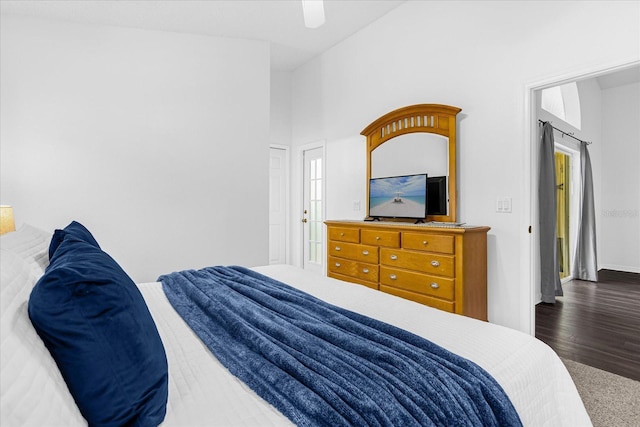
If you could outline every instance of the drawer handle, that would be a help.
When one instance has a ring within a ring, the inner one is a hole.
[[[391,256],[390,254],[390,259],[392,260],[396,260],[398,259],[397,255],[393,254]]]
[[[365,257],[366,256],[370,254],[369,253],[367,250],[363,250],[362,253]]]
[[[396,280],[397,278],[398,277],[394,274],[390,274],[389,278],[392,280]]]
[[[337,262],[335,263],[335,267],[339,268],[340,266],[341,268],[341,264]]]
[[[433,281],[430,285],[430,287],[434,289],[438,289],[440,287],[438,283],[434,282]]]
[[[342,232],[341,231],[340,236],[344,236],[344,232]]]
[[[375,236],[377,237],[374,239],[379,240],[381,239],[380,236]]]
[[[367,268],[365,268],[361,271],[364,271],[362,272],[366,274],[369,273],[369,269]]]
[[[337,251],[341,251],[341,248],[338,246],[336,246],[335,249]]]
[[[428,244],[428,240],[427,242],[426,240],[421,243],[425,246]]]
[[[432,266],[435,267],[439,267],[440,265],[440,263],[436,260],[432,260],[431,263]]]

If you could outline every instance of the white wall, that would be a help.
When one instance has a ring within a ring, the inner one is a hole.
[[[292,127],[291,118],[291,98],[292,94],[291,85],[291,71],[281,71],[271,70],[270,98],[270,143],[274,144],[291,146],[291,131]]]
[[[327,183],[347,182],[354,176],[365,177],[365,156],[343,158],[359,151],[347,144],[343,151],[338,141],[352,141],[373,120],[393,109],[416,103],[442,103],[462,108],[459,118],[459,219],[468,223],[492,226],[488,238],[489,321],[530,332],[532,304],[529,281],[529,242],[528,175],[530,135],[526,131],[529,111],[526,105],[526,88],[551,78],[640,59],[640,30],[637,19],[640,9],[639,2],[464,2],[431,1],[406,3],[342,43],[296,70],[293,75],[293,145],[324,139],[328,142],[327,163],[344,165],[339,168],[328,168]],[[346,217],[350,213],[343,203],[364,197],[362,187],[356,186],[335,193],[327,191],[327,212]],[[499,214],[495,212],[496,197],[512,197],[513,214]]]
[[[237,263],[251,266],[268,263],[268,156],[269,134],[269,45],[262,42],[212,38],[174,33],[82,25],[35,20],[3,15],[1,33],[0,93],[1,127],[1,203],[13,205],[18,224],[28,223],[50,230],[63,227],[75,219],[88,226],[106,251],[110,253],[136,281],[153,281],[161,274],[180,269]]]
[[[600,268],[640,273],[640,121],[640,84],[636,83],[602,90],[603,118],[602,150],[601,201],[600,207],[597,211],[599,244],[598,251]]]

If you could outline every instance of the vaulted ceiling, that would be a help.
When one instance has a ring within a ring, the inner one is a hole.
[[[16,14],[82,23],[99,24],[144,29],[267,41],[271,43],[271,63],[274,70],[292,70],[345,39],[405,2],[404,0],[325,0],[324,4],[326,23],[317,29],[305,28],[301,0],[232,0],[159,0],[80,0],[36,1],[2,0],[0,4],[0,13],[5,14]]]
[[[301,0],[67,0],[1,0],[0,5],[0,14],[17,14],[40,18],[61,20],[73,22],[117,26],[144,29],[266,41],[271,44],[271,67],[276,70],[292,70],[337,44],[404,3],[407,0],[324,0],[326,23],[317,29],[305,28]],[[601,88],[606,89],[640,81],[640,66],[596,77]]]

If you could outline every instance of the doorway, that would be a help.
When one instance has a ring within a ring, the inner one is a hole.
[[[570,208],[570,178],[569,174],[570,168],[570,155],[557,151],[556,150],[555,155],[556,189],[557,219],[556,218],[557,229],[558,258],[560,275],[561,280],[569,277],[571,273],[570,240],[571,209]]]
[[[525,114],[530,120],[525,121],[525,131],[528,136],[528,143],[525,147],[525,156],[530,160],[525,163],[525,203],[526,221],[523,225],[523,230],[529,230],[522,242],[525,255],[522,264],[523,280],[529,283],[530,292],[521,294],[522,317],[520,319],[523,331],[528,331],[531,335],[535,334],[536,317],[535,313],[536,305],[539,301],[539,270],[540,264],[538,250],[539,243],[536,228],[538,221],[537,182],[538,160],[538,143],[539,139],[538,126],[538,96],[543,89],[561,85],[569,82],[593,79],[612,81],[628,80],[627,74],[631,74],[637,79],[638,72],[628,73],[632,70],[636,70],[640,66],[640,62],[636,62],[613,65],[609,68],[589,69],[569,77],[557,78],[552,78],[545,81],[539,81],[526,86],[526,101]],[[574,186],[574,193],[579,193],[579,179]],[[573,164],[578,164],[578,156]]]

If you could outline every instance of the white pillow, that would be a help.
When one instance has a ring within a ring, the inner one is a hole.
[[[44,271],[49,264],[48,251],[49,246],[53,233],[49,233],[27,224],[20,227],[17,231],[4,234],[0,238],[0,248],[3,253],[7,251],[14,253],[23,260],[40,275],[44,274]]]
[[[27,304],[30,292],[48,264],[48,246],[52,235],[30,226],[23,226],[17,231],[0,236],[0,341],[0,426],[34,426],[38,425],[57,426],[86,425],[53,359],[33,327],[27,314]]]
[[[18,231],[7,233],[0,237],[0,252],[2,264],[2,278],[0,282],[1,292],[1,306],[3,318],[13,314],[17,306],[28,300],[31,291],[37,281],[43,274],[49,262],[48,255],[48,249],[52,234],[28,225],[23,225]],[[13,307],[9,313],[9,307]]]

